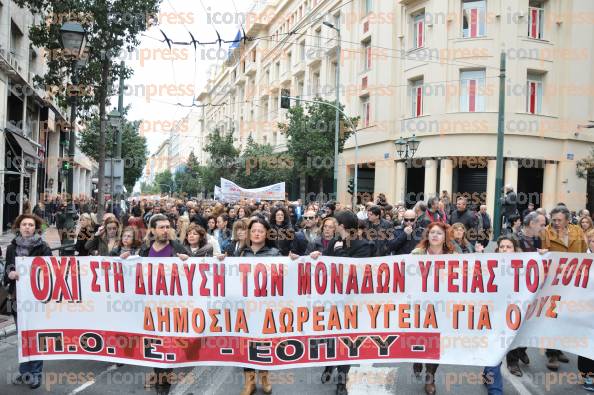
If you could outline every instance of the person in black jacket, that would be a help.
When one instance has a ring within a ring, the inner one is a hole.
[[[504,218],[502,223],[510,227],[510,217],[513,215],[519,215],[517,207],[517,202],[518,200],[517,195],[514,191],[512,185],[506,185],[504,189],[505,189],[505,196],[500,199],[500,202],[502,206],[502,215]]]
[[[389,254],[394,255],[410,254],[421,240],[423,235],[424,227],[417,222],[417,218],[413,210],[406,210],[404,214],[401,226],[396,227],[393,239],[388,242],[388,250]]]
[[[286,209],[280,206],[278,206],[273,208],[270,214],[270,220],[269,220],[271,228],[270,235],[270,239],[274,242],[274,246],[280,251],[283,256],[288,256],[291,250],[292,245],[295,238],[295,231],[291,224],[289,215]]]
[[[274,241],[271,241],[268,236],[271,231],[271,227],[267,220],[262,218],[255,218],[250,221],[247,229],[248,241],[247,245],[234,256],[245,257],[269,257],[282,256],[281,252],[274,246]],[[249,368],[244,368],[244,387],[242,388],[241,395],[248,394],[253,394],[256,390],[256,370]],[[266,395],[272,393],[272,385],[269,379],[268,371],[259,370],[259,376],[263,391]],[[226,255],[220,255],[218,258],[222,261]]]
[[[12,312],[15,323],[17,323],[16,298],[16,282],[19,278],[16,268],[15,258],[19,257],[52,256],[52,251],[46,242],[42,240],[40,233],[42,223],[42,219],[35,215],[27,214],[21,214],[14,222],[13,228],[16,232],[16,236],[8,246],[6,250],[6,268],[4,276],[4,284],[9,286],[9,293],[14,303],[15,308]],[[13,384],[28,384],[31,389],[37,389],[41,384],[41,378],[43,366],[43,361],[30,361],[19,364],[19,371],[20,375],[13,380]]]
[[[373,253],[376,256],[385,256],[388,252],[388,244],[390,240],[393,240],[394,234],[393,224],[381,218],[381,206],[373,205],[367,209],[367,229],[365,233],[367,240],[373,242],[375,249]]]
[[[476,241],[477,237],[477,233],[478,219],[474,212],[467,208],[468,202],[465,197],[459,197],[456,202],[456,210],[454,210],[449,218],[449,224],[452,225],[456,223],[462,223],[465,227],[469,235],[469,239],[473,245]]]
[[[149,228],[144,242],[141,246],[138,255],[142,257],[177,257],[183,260],[187,260],[191,253],[180,243],[175,238],[175,234],[172,229],[168,217],[162,214],[154,214],[149,221]],[[172,369],[153,368],[156,376],[156,382],[155,386],[158,394],[167,394],[171,384],[170,375]]]
[[[359,258],[365,258],[373,256],[374,250],[371,243],[366,239],[357,237],[358,233],[358,219],[356,215],[349,211],[337,211],[334,216],[338,224],[337,229],[337,237],[331,240],[327,248],[324,252],[324,255],[331,256]],[[347,395],[348,393],[346,386],[347,376],[350,369],[350,365],[341,365],[339,366],[330,366],[326,367],[322,375],[321,379],[323,383],[329,383],[334,369],[337,368],[337,384],[336,395]],[[317,259],[321,254],[317,251],[310,254],[313,259]]]

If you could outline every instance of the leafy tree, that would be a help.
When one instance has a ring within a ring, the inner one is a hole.
[[[155,194],[159,193],[159,189],[155,184],[151,184],[143,182],[142,181],[140,187],[142,195],[143,194]]]
[[[240,160],[240,167],[237,178],[241,183],[241,186],[245,188],[256,188],[289,180],[293,169],[293,159],[289,154],[285,153],[279,154],[274,152],[273,146],[269,144],[257,144],[250,135],[247,140],[246,148],[241,155]]]
[[[199,176],[202,180],[204,188],[209,192],[214,191],[215,185],[219,185],[221,177],[234,181],[238,170],[239,150],[234,147],[233,142],[233,136],[231,133],[223,134],[217,128],[209,135],[207,144],[204,148],[204,151],[209,154],[210,159],[207,164],[199,169]]]
[[[124,114],[122,121],[122,141],[124,165],[124,184],[127,190],[131,191],[135,183],[141,176],[148,154],[146,138],[140,135],[139,130],[140,122],[136,121],[132,122],[127,121]],[[82,152],[96,161],[99,161],[99,154],[97,150],[100,137],[100,124],[97,114],[89,122],[86,129],[81,130],[79,136],[79,145]],[[114,135],[112,127],[106,129],[105,144],[110,152],[114,142]]]
[[[117,56],[120,51],[126,49],[130,51],[139,45],[139,35],[154,21],[161,0],[97,0],[93,1],[81,0],[14,0],[18,6],[30,8],[32,12],[46,16],[30,27],[29,36],[34,46],[46,49],[44,55],[47,61],[47,73],[42,77],[36,79],[36,83],[54,96],[61,107],[69,105],[74,96],[77,102],[78,115],[89,116],[91,109],[98,108],[99,118],[104,121],[112,82],[122,74],[127,79],[131,74],[131,70],[121,65]],[[77,71],[76,62],[72,55],[63,51],[60,42],[60,30],[62,23],[69,21],[78,21],[86,31],[87,49],[83,55],[87,60],[87,66]],[[101,122],[99,130],[98,158],[99,168],[98,200],[103,203],[106,122]],[[98,217],[103,216],[103,204],[98,204]]]
[[[176,190],[174,181],[173,176],[170,170],[166,170],[162,172],[157,174],[156,173],[154,185],[158,189],[160,193],[167,193],[172,194]]]
[[[179,192],[186,195],[189,197],[197,196],[202,190],[201,173],[201,169],[196,157],[192,151],[189,156],[184,171],[176,173],[175,177]]]
[[[287,137],[287,144],[288,152],[293,158],[295,167],[301,179],[301,194],[305,194],[305,181],[308,176],[319,179],[319,192],[323,192],[323,179],[333,175],[334,159],[335,131],[336,109],[326,103],[336,105],[331,101],[326,101],[320,98],[315,98],[320,103],[306,103],[305,107],[298,105],[288,110],[288,123],[279,123],[279,128]],[[340,131],[338,152],[342,153],[345,142],[353,132],[347,120],[341,113],[339,119],[341,126]],[[349,118],[356,128],[359,117]],[[339,103],[339,107],[342,111],[345,107]]]

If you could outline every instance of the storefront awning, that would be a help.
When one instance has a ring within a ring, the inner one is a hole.
[[[10,134],[21,148],[23,157],[28,156],[32,161],[36,161],[39,159],[38,152],[37,148],[27,139],[23,136],[17,133],[15,133],[8,129],[5,130]]]

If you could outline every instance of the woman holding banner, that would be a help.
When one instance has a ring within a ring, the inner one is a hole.
[[[42,240],[41,233],[42,219],[37,216],[29,214],[21,214],[14,222],[13,229],[16,233],[16,237],[11,242],[6,249],[6,270],[4,276],[4,284],[9,286],[9,291],[12,301],[14,321],[18,324],[16,306],[16,282],[19,278],[16,268],[16,257],[52,256],[52,251],[46,242]],[[31,361],[19,363],[19,371],[20,375],[13,380],[13,384],[28,384],[31,389],[35,389],[41,386],[41,378],[43,366],[43,361]]]
[[[503,379],[501,373],[501,363],[493,367],[485,367],[483,373],[483,381],[488,390],[488,395],[503,395]],[[507,253],[522,252],[515,237],[508,235],[506,236],[501,236],[497,241],[497,246],[495,250],[496,253]]]
[[[440,222],[433,222],[427,226],[427,228],[423,235],[423,238],[417,246],[411,253],[415,255],[438,255],[451,254],[455,252],[454,247],[449,236],[449,226]],[[436,393],[435,378],[435,374],[439,364],[425,363],[426,373],[425,391],[427,395],[432,395]],[[423,364],[419,363],[413,363],[413,371],[416,377],[420,377],[423,370]]]
[[[250,221],[247,229],[248,241],[246,246],[234,256],[245,257],[267,257],[282,256],[278,249],[267,245],[269,241],[268,236],[271,230],[270,224],[264,218],[255,218]],[[239,395],[250,395],[256,391],[256,373],[254,369],[244,368],[244,387]],[[259,371],[259,376],[263,392],[269,395],[272,391],[272,386],[269,379],[268,371]],[[225,254],[217,256],[221,260],[225,260]]]
[[[186,241],[185,239],[184,244],[191,254],[191,257],[213,257],[213,247],[207,240],[207,235],[205,229],[199,225],[195,224],[190,224],[187,230]]]
[[[331,240],[324,252],[324,255],[331,256],[358,258],[366,258],[372,256],[374,249],[372,244],[364,238],[358,237],[358,227],[359,221],[357,216],[352,211],[343,210],[335,213],[334,215],[336,226],[336,237]],[[350,369],[350,365],[341,365],[339,366],[327,366],[324,371],[321,378],[322,383],[328,383],[331,379],[335,367],[337,371],[337,384],[336,395],[344,395],[348,394],[346,387],[348,373]],[[310,255],[313,259],[317,259],[321,255],[319,251],[314,251]]]
[[[129,226],[123,230],[121,239],[119,245],[111,251],[110,256],[118,256],[123,259],[127,259],[129,257],[137,254],[141,242],[139,230],[135,227]]]

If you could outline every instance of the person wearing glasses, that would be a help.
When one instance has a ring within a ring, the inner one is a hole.
[[[314,242],[317,237],[318,237],[320,233],[320,229],[318,227],[318,220],[319,218],[313,210],[307,210],[302,217],[303,220],[302,225],[303,229],[302,231],[305,238],[308,244]]]
[[[424,229],[418,221],[414,211],[412,210],[406,210],[402,218],[402,225],[395,227],[394,238],[388,242],[388,251],[390,255],[397,255],[410,254],[422,239]]]
[[[295,233],[295,237],[291,244],[290,253],[294,256],[301,256],[306,254],[309,245],[315,242],[320,233],[318,226],[318,217],[315,211],[311,210],[307,210],[302,217],[302,229]]]
[[[317,251],[322,252],[326,250],[332,239],[336,236],[336,232],[338,224],[334,217],[328,217],[323,219],[320,234],[313,242],[309,244],[306,251],[306,255],[310,255],[312,252]]]

